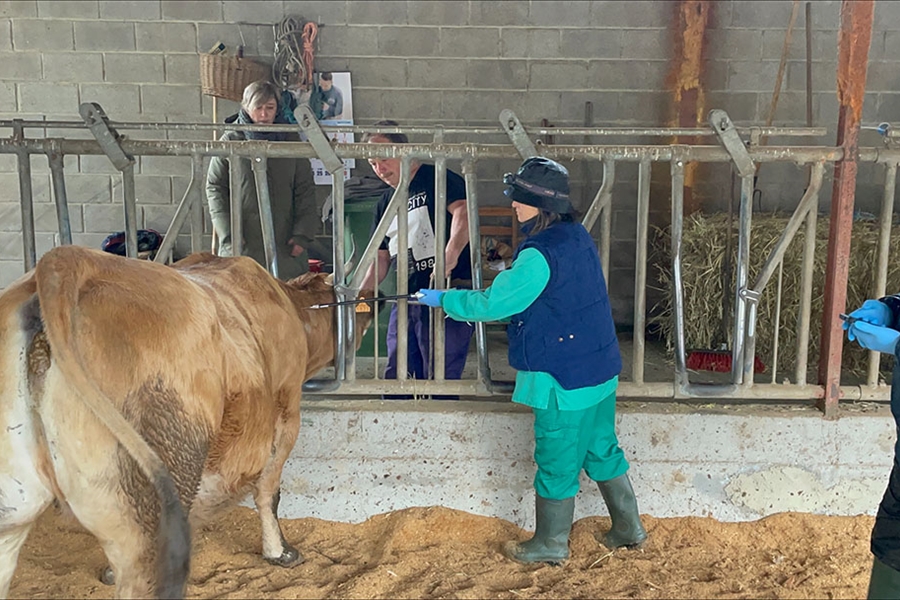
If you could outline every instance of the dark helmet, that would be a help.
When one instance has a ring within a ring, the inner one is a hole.
[[[569,174],[565,167],[554,161],[543,157],[533,157],[525,160],[515,174],[507,173],[502,180],[509,186],[504,191],[505,195],[518,202],[552,212],[563,214],[572,214],[576,212],[569,200]]]

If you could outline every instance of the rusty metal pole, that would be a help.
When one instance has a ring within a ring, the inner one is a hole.
[[[842,0],[840,29],[838,43],[839,51],[837,77],[837,91],[840,104],[837,138],[837,145],[843,148],[843,158],[835,164],[827,258],[821,346],[819,361],[819,381],[824,387],[824,398],[818,403],[828,419],[837,418],[840,389],[841,360],[843,333],[838,315],[845,309],[849,266],[849,254],[851,239],[858,155],[858,137],[865,90],[868,56],[872,34],[874,10],[874,0]]]

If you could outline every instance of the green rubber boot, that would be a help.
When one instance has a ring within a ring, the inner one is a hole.
[[[876,558],[874,558],[868,592],[867,596],[868,600],[895,600],[900,597],[900,572],[885,564]]]
[[[641,522],[635,495],[627,473],[613,479],[597,483],[609,511],[612,523],[611,529],[605,536],[596,538],[610,549],[625,547],[632,549],[640,546],[647,538],[647,534]]]
[[[536,527],[534,535],[531,539],[524,542],[506,542],[503,547],[503,554],[513,560],[523,563],[533,563],[544,562],[552,564],[560,564],[569,557],[568,541],[573,521],[575,501],[574,497],[561,500],[546,499],[536,495]]]

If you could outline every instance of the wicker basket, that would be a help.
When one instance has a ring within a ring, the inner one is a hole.
[[[271,78],[271,72],[268,66],[243,58],[204,53],[200,55],[200,75],[202,92],[208,95],[240,102],[243,94],[244,88],[252,82]]]

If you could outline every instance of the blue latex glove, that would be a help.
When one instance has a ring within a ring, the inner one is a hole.
[[[418,301],[423,304],[437,308],[441,307],[441,298],[444,294],[444,290],[439,290],[424,288],[419,290],[417,295],[421,295]]]
[[[891,328],[876,325],[863,321],[857,321],[850,325],[848,332],[848,338],[852,341],[856,340],[863,348],[893,355],[900,337],[900,332]]]
[[[850,317],[878,326],[892,327],[893,315],[891,309],[884,303],[878,300],[870,299],[864,302],[862,306],[849,314]],[[850,324],[845,321],[843,324],[843,329],[848,330]]]

